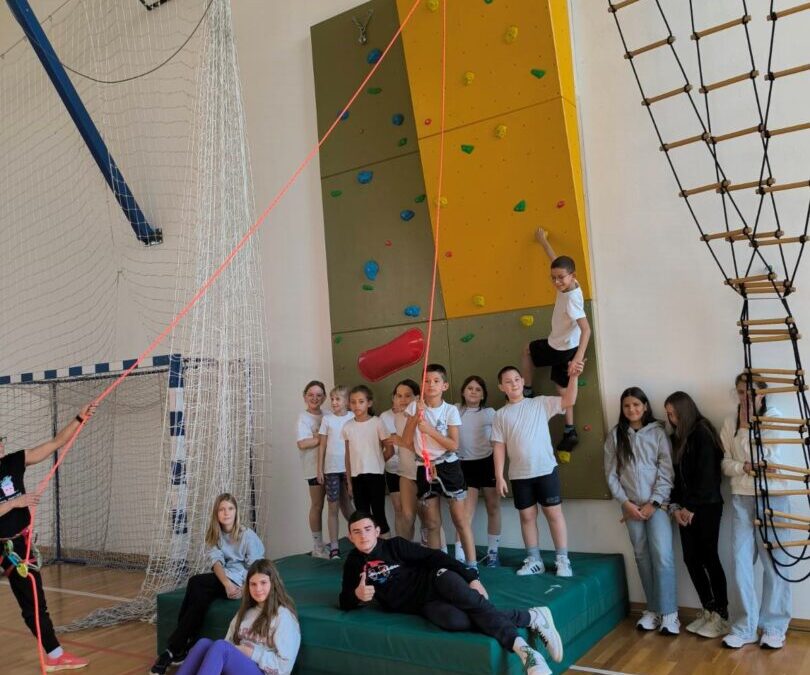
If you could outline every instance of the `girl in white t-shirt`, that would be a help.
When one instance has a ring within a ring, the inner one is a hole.
[[[458,453],[468,492],[465,502],[466,515],[471,526],[474,517],[479,495],[479,490],[483,490],[488,519],[488,551],[485,565],[489,567],[498,567],[500,563],[498,553],[501,530],[500,498],[497,492],[491,435],[492,424],[495,414],[494,409],[486,406],[488,393],[485,381],[480,376],[472,375],[464,380],[461,389],[461,403],[457,405],[461,419]],[[464,561],[464,554],[461,542],[457,539],[455,546],[455,558]]]
[[[343,426],[354,417],[347,409],[349,388],[345,386],[336,386],[330,392],[330,402],[332,413],[324,415],[319,429],[320,443],[318,453],[318,482],[324,486],[327,501],[330,560],[339,558],[338,542],[339,530],[338,514],[340,510],[348,521],[353,509],[348,489],[347,478],[345,471],[345,443],[342,436]]]
[[[414,452],[402,446],[401,439],[407,419],[404,413],[405,408],[420,395],[421,388],[413,379],[404,379],[397,384],[392,397],[393,407],[396,411],[393,416],[394,430],[389,440],[393,446],[398,457],[397,471],[399,483],[399,493],[400,508],[395,525],[397,535],[409,540],[413,539],[415,522],[417,511],[416,462]]]
[[[389,434],[389,444],[393,449],[393,455],[386,461],[384,473],[387,491],[393,508],[395,521],[395,534],[399,535],[399,524],[402,518],[402,509],[399,482],[399,454],[398,449],[390,439],[397,434],[396,425],[396,415],[404,409],[397,399],[397,386],[392,393],[392,408],[383,412],[379,416]]]
[[[349,396],[349,406],[355,417],[343,426],[342,435],[346,443],[345,463],[347,476],[350,476],[349,489],[357,509],[371,514],[379,528],[381,535],[388,535],[390,531],[385,514],[385,463],[395,451],[389,442],[384,448],[383,441],[388,440],[389,434],[379,417],[374,416],[373,405],[373,395],[370,389],[364,385],[358,385],[351,390]]]
[[[321,381],[313,380],[308,383],[304,389],[303,394],[306,410],[299,414],[297,422],[297,445],[300,453],[305,479],[309,487],[310,500],[309,519],[309,526],[312,534],[313,544],[312,557],[329,558],[329,552],[324,549],[322,534],[322,514],[325,496],[324,486],[317,481],[317,457],[320,440],[319,431],[323,414],[321,408],[325,398],[325,386]]]

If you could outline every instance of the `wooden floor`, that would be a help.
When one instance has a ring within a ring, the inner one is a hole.
[[[654,634],[641,634],[634,630],[634,621],[630,617],[601,641],[569,671],[569,675],[578,675],[583,672],[640,675],[790,675],[810,672],[810,633],[795,631],[790,633],[784,650],[766,652],[753,645],[736,651],[721,649],[718,641],[709,641],[687,634],[674,638],[667,638]],[[106,570],[65,565],[48,567],[43,574],[50,614],[56,624],[67,622],[96,608],[115,604],[115,598],[130,598],[136,595],[142,579],[142,573]],[[101,675],[130,675],[147,672],[154,658],[155,628],[151,624],[135,622],[114,627],[60,635],[60,640],[68,650],[90,659],[91,663],[87,669],[78,672]],[[1,590],[0,595],[0,639],[2,658],[1,675],[36,675],[39,671],[34,640],[24,625],[10,590]]]

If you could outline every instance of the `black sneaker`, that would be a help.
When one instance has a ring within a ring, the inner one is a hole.
[[[187,658],[189,651],[188,647],[184,650],[176,655],[172,653],[171,662],[172,665],[181,665]]]
[[[526,398],[532,398],[536,395],[535,394],[532,387],[524,385],[523,390],[523,397]]]
[[[173,662],[173,658],[171,652],[168,650],[164,650],[159,656],[153,665],[150,671],[149,671],[151,675],[164,675]]]
[[[557,452],[570,452],[578,445],[579,441],[578,435],[576,429],[574,429],[565,432],[556,447]]]

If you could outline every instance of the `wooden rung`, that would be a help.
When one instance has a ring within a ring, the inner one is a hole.
[[[798,541],[778,542],[768,542],[765,544],[766,548],[771,549],[781,549],[795,547],[805,547],[810,546],[810,540],[796,540]]]
[[[733,278],[729,278],[724,281],[728,285],[734,285],[744,283],[759,281],[766,281],[776,279],[776,274],[772,272],[766,274],[754,275],[743,277]]]
[[[759,422],[785,424],[800,424],[805,425],[810,424],[810,419],[800,418],[769,417],[769,416],[754,416],[752,421]],[[779,371],[782,372],[795,372],[793,371]]]
[[[737,326],[767,325],[774,324],[787,324],[792,325],[796,322],[791,315],[786,317],[780,317],[769,319],[746,319],[748,320],[737,321]],[[757,373],[756,369],[747,369],[747,372],[752,373]]]
[[[760,287],[771,288],[773,285],[778,287],[786,285],[787,281],[774,279],[772,280],[766,280],[744,281],[733,285],[738,285],[748,287]]]
[[[770,13],[766,17],[768,21],[773,21],[779,18],[785,17],[804,10],[810,9],[810,2],[806,2],[801,4],[788,8]]]
[[[765,80],[770,81],[786,76],[796,74],[810,70],[810,63],[793,67],[779,71],[769,72],[764,77]]]
[[[797,378],[788,378],[767,376],[763,376],[747,375],[745,379],[749,379],[754,382],[759,382],[779,384],[795,384]]]
[[[804,445],[806,442],[806,440],[802,438],[762,438],[760,441],[762,445],[780,445],[784,444],[793,445]]]
[[[723,80],[700,87],[699,92],[703,94],[740,82],[750,79],[753,79],[759,76],[759,71],[755,69],[748,72]]]
[[[782,295],[782,294],[786,295],[796,291],[795,287],[792,286],[788,287],[777,285],[775,289],[771,287],[758,287],[744,288],[745,293],[749,294],[753,294],[776,293]],[[768,340],[760,339],[756,341],[766,341]]]
[[[776,517],[793,520],[800,522],[810,523],[810,516],[806,516],[779,511],[765,508],[763,514],[772,517]]]
[[[784,237],[762,240],[756,240],[749,242],[749,245],[753,247],[799,243],[805,244],[810,239],[805,235],[794,237]]]
[[[757,335],[772,335],[789,334],[796,329],[788,328],[765,328],[763,329],[745,329],[740,331],[740,334]],[[757,381],[780,382],[792,382],[792,380],[782,379],[777,378],[773,379],[753,377],[752,380]]]
[[[633,4],[639,0],[624,0],[620,2],[611,3],[608,9],[609,13],[614,13],[618,10]]]
[[[792,481],[805,482],[810,480],[810,478],[806,477],[787,474],[775,473],[766,473],[767,480]],[[752,477],[756,477],[760,474],[755,471],[751,471],[747,474]]]
[[[659,146],[659,150],[666,151],[700,141],[707,141],[711,140],[711,136],[706,132],[694,136],[663,144],[664,145]]]
[[[757,124],[756,126],[747,128],[717,136],[711,136],[710,139],[712,143],[716,144],[721,142],[757,132],[761,132],[762,126]]]
[[[801,339],[801,334],[797,334],[793,335],[779,335],[747,338],[747,343],[759,343],[783,341],[793,340],[793,339],[797,340]],[[768,388],[767,392],[768,394],[775,393],[782,393],[784,388]],[[748,289],[747,292],[751,292],[752,289]],[[759,289],[754,289],[752,290],[756,291]],[[801,390],[807,389],[805,388]]]
[[[806,187],[810,187],[810,180],[803,181],[798,181],[793,183],[779,184],[765,187],[761,187],[756,190],[759,194],[775,192]]]
[[[638,55],[658,48],[664,46],[673,44],[676,40],[675,36],[671,35],[668,37],[633,50],[628,51],[624,55],[624,59],[631,59]]]
[[[708,241],[718,239],[725,239],[731,242],[732,238],[740,236],[746,239],[752,230],[747,226],[740,229],[702,235],[700,239],[703,241]]]
[[[773,468],[778,469],[782,471],[790,471],[795,473],[799,473],[805,475],[810,476],[810,469],[807,468],[781,464],[776,463],[766,462],[765,465],[769,468]],[[764,464],[758,464],[755,466],[761,466]]]
[[[810,129],[810,122],[798,124],[789,126],[771,130],[767,130],[763,132],[763,136],[767,138],[775,136],[794,132],[803,130]]]
[[[740,25],[744,25],[751,21],[751,16],[747,14],[741,17],[700,31],[696,31],[691,34],[691,40],[698,40],[706,36]]]
[[[719,188],[715,191],[719,193],[724,192],[728,192],[745,189],[754,188],[760,188],[764,186],[770,186],[774,185],[776,181],[771,177],[769,177],[763,181],[756,180],[744,183],[732,183],[724,187]]]
[[[682,93],[689,93],[692,89],[692,84],[687,84],[682,87],[677,88],[652,97],[642,99],[641,105],[648,106],[652,104]]]
[[[767,395],[775,394],[788,393],[794,393],[807,390],[807,386],[805,385],[801,387],[801,388],[797,386],[785,387],[767,388]]]
[[[768,490],[768,496],[772,497],[777,496],[803,496],[810,495],[810,489],[800,489],[796,490]]]
[[[775,431],[794,433],[798,433],[802,434],[807,432],[808,427],[801,425],[782,425],[762,423],[758,425],[760,430]]]
[[[779,238],[785,233],[780,229],[778,230],[763,232],[755,232],[757,233],[750,232],[745,235],[732,235],[729,240],[736,241],[751,240],[775,238]]]
[[[692,195],[727,187],[730,185],[730,181],[724,179],[722,181],[690,189],[682,190],[679,194],[680,197],[687,197]]]
[[[810,530],[810,524],[798,525],[787,523],[769,521],[771,522],[765,522],[759,519],[755,519],[753,523],[757,526],[763,526],[781,529],[789,529],[803,531]]]

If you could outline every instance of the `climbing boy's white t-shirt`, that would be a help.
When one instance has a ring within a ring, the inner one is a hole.
[[[463,408],[457,404],[460,413],[461,425],[459,432],[459,457],[463,460],[477,460],[489,457],[493,452],[491,441],[491,430],[495,412],[494,408]]]
[[[548,420],[555,415],[563,413],[560,397],[539,396],[531,399],[525,398],[517,403],[508,403],[496,412],[492,428],[492,442],[505,443],[509,462],[509,478],[513,480],[533,478],[551,473],[558,464],[554,456],[548,425]]]
[[[447,437],[449,426],[461,426],[461,419],[457,408],[443,400],[440,405],[434,408],[425,404],[424,417],[441,435]],[[446,452],[433,437],[425,435],[425,445],[431,461],[452,462],[458,461],[458,455],[454,452]],[[423,464],[422,455],[423,451],[422,440],[422,434],[417,428],[414,433],[414,445],[417,463]],[[406,415],[412,417],[417,415],[416,401],[412,401],[405,411]]]
[[[327,437],[324,460],[324,474],[345,472],[345,442],[342,435],[343,426],[355,417],[352,412],[348,412],[341,416],[330,413],[324,416],[320,424],[319,434]]]
[[[389,434],[390,435],[396,434],[395,413],[390,409],[380,414],[380,418]],[[397,474],[399,467],[399,456],[398,447],[394,446],[394,454],[385,462],[385,471],[389,473]]]
[[[385,463],[380,442],[390,436],[379,417],[374,416],[360,423],[355,419],[349,421],[343,427],[342,433],[343,439],[349,441],[349,453],[351,468],[351,476],[355,477],[361,474],[384,474]]]
[[[548,342],[551,347],[559,351],[563,351],[578,347],[582,333],[576,320],[585,318],[584,305],[584,300],[581,288],[577,287],[567,292],[557,292],[556,298],[551,321],[551,332],[548,338]]]
[[[322,418],[322,414],[314,415],[307,411],[305,411],[299,414],[297,425],[297,441],[308,440],[318,435],[319,430]],[[297,450],[300,454],[304,473],[304,478],[308,480],[317,477],[317,459],[318,447],[316,446],[306,450]]]

